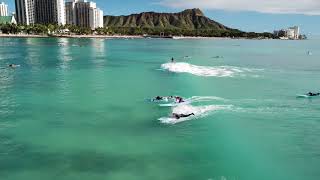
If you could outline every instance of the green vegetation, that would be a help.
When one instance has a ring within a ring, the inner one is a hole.
[[[33,25],[0,24],[0,30],[4,33],[17,34],[22,33],[26,34],[47,35],[62,35],[66,34],[85,35],[90,35],[94,34],[101,35],[135,35],[166,36],[192,36],[215,37],[247,38],[251,39],[256,38],[275,38],[273,34],[269,33],[265,33],[245,32],[227,27],[204,16],[201,10],[197,9],[189,9],[191,10],[186,10],[179,13],[160,13],[148,12],[139,14],[135,14],[127,16],[104,16],[104,22],[105,28],[99,28],[93,31],[89,28],[84,28],[71,25],[67,25],[63,26],[50,24],[46,25],[37,24]]]
[[[0,24],[0,29],[2,33],[9,34],[19,34],[46,35],[61,35],[65,34],[86,35],[90,35],[94,34],[101,35],[149,35],[160,36],[160,34],[164,36],[193,36],[216,37],[231,37],[240,38],[238,37],[247,38],[274,38],[273,34],[269,33],[263,33],[245,32],[234,29],[229,30],[223,29],[198,29],[192,30],[176,28],[156,28],[124,27],[119,27],[99,28],[94,31],[89,28],[83,28],[71,25],[59,26],[61,25],[51,25],[53,24],[45,25],[38,24],[32,25],[26,25],[4,24]]]
[[[89,28],[83,28],[71,25],[64,25],[66,26],[59,25],[55,25],[51,24],[47,25],[38,24],[30,25],[24,25],[6,24],[0,24],[0,29],[2,33],[9,34],[21,34],[19,33],[28,34],[44,35],[59,34],[68,34],[70,33],[80,35],[92,34],[94,32]]]
[[[163,34],[166,36],[195,36],[216,37],[257,38],[274,38],[273,34],[269,33],[263,33],[245,32],[227,27],[209,18],[204,16],[203,12],[199,9],[190,9],[177,13],[164,13],[146,12],[138,14],[134,14],[127,16],[104,16],[104,26],[109,27],[108,31],[114,33],[118,34],[135,35],[141,35],[145,34],[150,35],[158,35]]]
[[[149,28],[129,27],[110,27],[106,30],[111,34],[136,35],[151,35],[160,36],[161,34],[165,36],[193,36],[214,37],[222,37],[247,38],[251,39],[256,38],[274,38],[273,34],[269,33],[244,32],[239,30],[234,29],[230,30],[210,29],[199,29],[193,30],[174,28]]]

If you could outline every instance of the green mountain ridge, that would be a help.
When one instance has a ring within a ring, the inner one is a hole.
[[[178,13],[163,13],[149,12],[145,12],[138,14],[134,14],[126,16],[104,16],[104,25],[107,27],[121,27],[144,28],[153,28],[174,29],[174,28],[181,29],[186,29],[190,30],[205,29],[227,30],[231,30],[231,29],[219,23],[204,16],[203,12],[199,9],[188,9]]]
[[[271,33],[266,33],[244,32],[237,29],[233,29],[228,27],[205,16],[203,12],[199,9],[195,8],[196,9],[188,9],[181,12],[175,13],[165,13],[149,12],[145,12],[138,14],[133,14],[125,16],[104,16],[104,26],[108,28],[111,33],[119,34],[136,35],[144,35],[142,34],[155,35],[164,34],[167,36],[196,36],[219,37],[230,37],[253,38],[274,38]]]

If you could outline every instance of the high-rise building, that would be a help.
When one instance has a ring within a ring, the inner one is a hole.
[[[66,19],[66,24],[73,25],[75,25],[75,20],[76,22],[75,16],[76,18],[75,13],[75,3],[79,1],[77,0],[70,0],[65,3]]]
[[[95,29],[99,27],[103,27],[103,11],[96,7],[96,3],[92,2],[89,2],[85,0],[71,0],[67,2],[66,3],[66,14],[67,24],[81,26],[79,27],[84,27],[88,28]]]
[[[300,27],[298,26],[293,26],[295,27],[290,27],[287,29],[283,29],[278,31],[274,31],[274,35],[277,37],[282,37],[284,39],[289,39],[296,40],[300,39]]]
[[[43,24],[57,24],[64,25],[66,21],[65,20],[65,7],[64,0],[35,0],[35,19],[36,23]]]
[[[21,24],[26,24],[26,25],[38,23],[36,24],[59,24],[64,25],[65,23],[65,7],[64,0],[15,0],[16,12],[16,18],[18,23]]]
[[[93,8],[95,9],[90,9],[89,15],[90,23],[90,28],[93,29],[99,28],[103,27],[103,11],[97,8]]]
[[[9,12],[8,14],[8,5],[3,2],[0,4],[0,16],[8,16]]]
[[[34,24],[35,22],[35,6],[34,1],[36,0],[15,0],[16,14],[16,19],[18,24],[27,24],[25,25]]]
[[[290,27],[289,29],[293,30],[294,34],[293,39],[299,39],[300,33],[300,28],[297,26],[293,26],[295,27]]]
[[[76,25],[81,27],[85,27],[89,28],[90,26],[90,9],[92,9],[96,8],[96,4],[92,2],[88,2],[83,0],[79,0],[75,5],[75,23]]]

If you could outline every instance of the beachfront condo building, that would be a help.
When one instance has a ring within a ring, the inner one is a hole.
[[[66,21],[65,18],[65,5],[64,0],[35,0],[35,19],[36,23],[41,24],[55,24],[64,25]]]
[[[98,8],[97,9],[96,3],[92,2],[89,2],[85,0],[70,0],[66,2],[66,24],[75,25],[80,27],[84,27],[94,29],[101,27],[103,27],[103,11]]]
[[[78,1],[76,0],[70,0],[65,3],[65,8],[66,14],[65,12],[66,18],[66,24],[71,25],[75,25],[76,20],[75,17],[76,17],[75,14],[75,3]]]
[[[65,23],[65,13],[64,0],[15,0],[16,10],[16,17],[18,24],[23,24],[27,25],[34,24],[57,24],[64,25]]]
[[[8,5],[3,2],[0,4],[0,16],[8,16],[9,15],[8,10]]]
[[[300,27],[296,26],[292,27],[290,27],[286,29],[282,29],[280,30],[274,31],[274,35],[278,37],[281,37],[283,39],[289,39],[296,40],[300,39]]]
[[[91,29],[94,29],[103,27],[103,11],[97,8],[92,8],[94,9],[90,9],[89,16],[90,21],[90,25]]]
[[[34,24],[35,22],[35,10],[34,1],[36,0],[15,0],[16,14],[16,19],[18,24],[23,24],[27,25]]]
[[[295,39],[299,39],[300,33],[300,28],[297,26],[293,26],[295,27],[291,27],[288,29],[292,32],[293,30],[293,37],[292,34],[289,38]]]

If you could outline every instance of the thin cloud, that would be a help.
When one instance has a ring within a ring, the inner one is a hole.
[[[203,9],[215,9],[231,11],[254,11],[263,13],[284,14],[295,14],[316,15],[320,15],[320,0],[160,0],[158,4],[169,7],[176,8],[193,8],[195,7]]]

